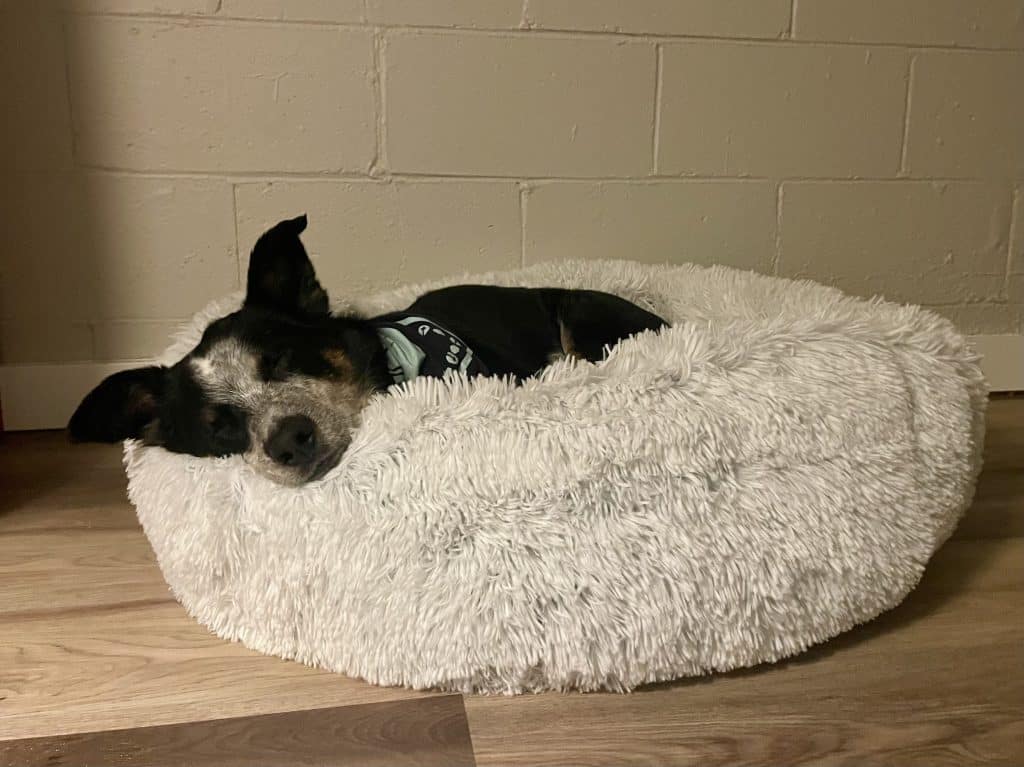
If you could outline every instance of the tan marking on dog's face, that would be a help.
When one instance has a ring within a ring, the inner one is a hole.
[[[339,375],[353,377],[356,375],[351,361],[343,350],[335,348],[324,349],[321,355],[325,361],[333,367]]]

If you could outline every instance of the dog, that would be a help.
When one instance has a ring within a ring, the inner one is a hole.
[[[666,323],[659,317],[618,296],[587,290],[459,285],[425,293],[402,312],[371,318],[330,314],[328,300],[299,237],[308,224],[305,215],[280,222],[260,236],[251,253],[243,308],[208,325],[198,345],[172,367],[150,366],[119,372],[105,379],[84,398],[67,427],[73,442],[118,442],[129,438],[201,458],[241,454],[258,472],[283,485],[297,486],[320,479],[340,461],[369,399],[417,375],[442,376],[449,370],[469,376],[490,375],[527,379],[559,357],[572,356],[598,362],[612,345],[639,332],[660,330]]]

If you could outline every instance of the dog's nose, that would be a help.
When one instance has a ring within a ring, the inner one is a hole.
[[[285,466],[300,467],[307,466],[313,462],[317,453],[316,427],[311,419],[302,415],[292,415],[281,419],[275,425],[265,445],[266,453],[277,463]]]

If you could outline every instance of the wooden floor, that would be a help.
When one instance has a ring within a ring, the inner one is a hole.
[[[214,637],[188,618],[168,592],[128,502],[117,448],[65,445],[59,433],[0,435],[0,765],[261,765],[762,764],[1024,764],[1024,397],[991,402],[986,466],[976,502],[954,536],[934,558],[920,586],[899,609],[787,663],[654,687],[631,694],[549,694],[514,698],[435,695],[381,688],[254,653]]]

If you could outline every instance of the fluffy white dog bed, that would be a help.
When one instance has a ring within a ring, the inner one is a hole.
[[[374,400],[343,462],[321,482],[297,490],[280,487],[254,474],[240,458],[199,459],[127,443],[126,460],[132,499],[172,591],[191,614],[218,634],[266,652],[385,684],[495,692],[574,688],[626,690],[647,682],[742,667],[791,655],[894,607],[910,591],[969,503],[980,464],[987,390],[975,356],[949,322],[919,308],[853,299],[827,287],[718,268],[596,262],[555,264],[407,288],[367,299],[354,307],[369,314],[402,308],[427,288],[458,282],[587,287],[616,293],[660,313],[674,327],[622,342],[601,365],[564,360],[519,388],[498,379],[416,380]],[[173,362],[194,345],[207,321],[239,306],[234,296],[204,310],[165,356]]]

